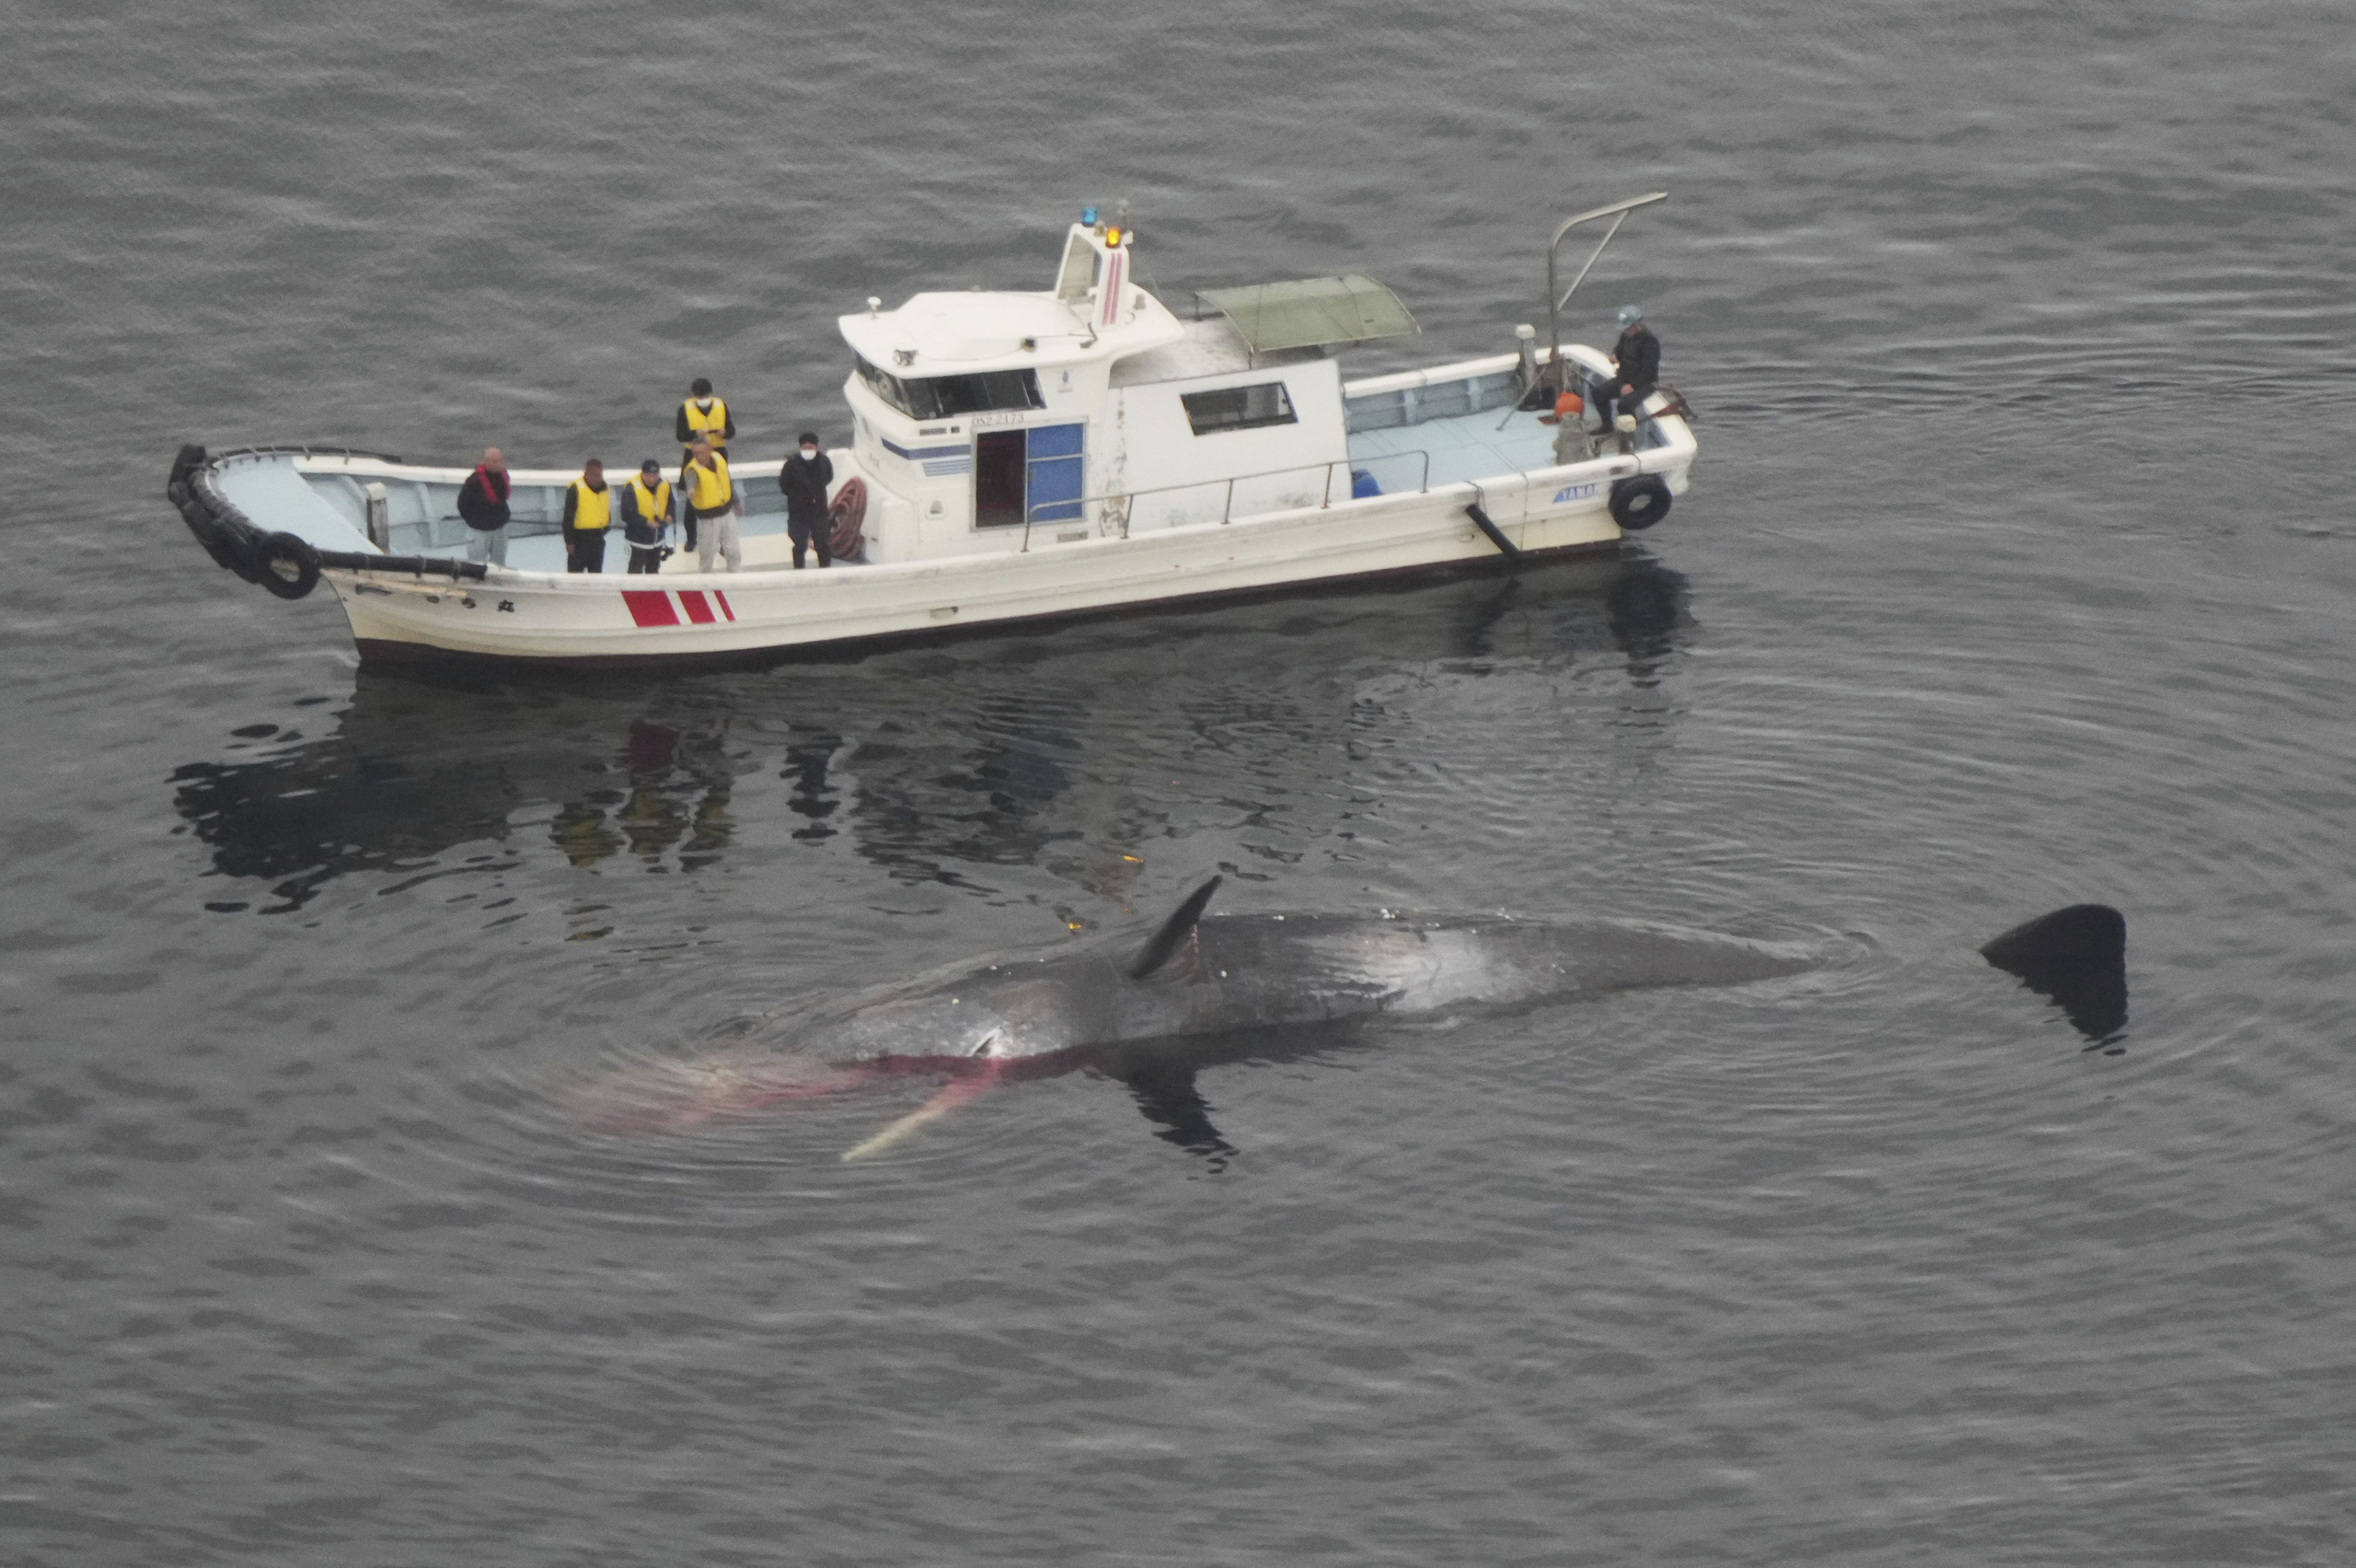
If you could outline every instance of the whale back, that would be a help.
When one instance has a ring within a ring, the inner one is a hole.
[[[1001,959],[918,979],[859,999],[824,1048],[860,1057],[1037,1057],[1084,1049],[1388,1014],[1418,1014],[1469,1007],[1511,1007],[1570,996],[1670,986],[1740,984],[1799,973],[1817,961],[1797,950],[1672,928],[1603,922],[1553,923],[1493,917],[1378,919],[1324,915],[1269,914],[1202,917],[1172,943],[1141,980],[1116,944]]]

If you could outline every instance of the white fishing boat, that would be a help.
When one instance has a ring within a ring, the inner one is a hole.
[[[743,571],[702,573],[682,554],[657,576],[626,575],[616,549],[601,574],[566,574],[559,525],[574,469],[513,469],[508,564],[469,562],[455,496],[470,470],[347,450],[285,446],[181,451],[167,494],[219,564],[289,599],[330,586],[366,661],[487,659],[556,666],[728,661],[1234,595],[1281,593],[1379,575],[1463,570],[1600,548],[1658,520],[1687,485],[1696,443],[1683,399],[1665,386],[1606,431],[1579,413],[1557,421],[1558,396],[1610,376],[1604,353],[1561,340],[1556,256],[1579,226],[1611,220],[1588,268],[1631,211],[1663,198],[1657,192],[1580,214],[1558,227],[1547,252],[1548,340],[1521,325],[1508,352],[1348,380],[1337,357],[1351,346],[1418,330],[1392,291],[1361,274],[1200,292],[1183,318],[1132,277],[1135,234],[1090,212],[1069,229],[1052,287],[1037,292],[930,293],[842,316],[851,444],[831,453],[835,569],[792,571],[774,459],[732,462],[744,511]]]

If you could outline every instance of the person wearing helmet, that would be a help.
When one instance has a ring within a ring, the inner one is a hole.
[[[1597,387],[1596,403],[1605,431],[1612,429],[1618,412],[1634,413],[1656,388],[1662,351],[1660,341],[1644,322],[1641,306],[1628,304],[1618,310],[1617,319],[1622,330],[1612,357],[1615,368],[1612,379]]]

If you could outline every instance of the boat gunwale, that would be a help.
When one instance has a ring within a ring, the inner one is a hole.
[[[1534,489],[1555,485],[1612,481],[1676,469],[1698,449],[1682,418],[1664,412],[1653,421],[1669,439],[1639,453],[1607,453],[1578,462],[1455,481],[1421,490],[1337,499],[1324,505],[1282,508],[1227,519],[1175,525],[1127,535],[1103,535],[1044,546],[1038,551],[996,549],[907,560],[843,566],[864,581],[875,577],[913,581],[952,571],[1008,571],[1033,554],[1061,557],[1069,552],[1122,547],[1143,548],[1162,540],[1186,540],[1235,529],[1252,530],[1338,514],[1370,517],[1456,496],[1480,505],[1490,493],[1518,485]],[[510,584],[575,594],[609,593],[648,585],[626,575],[539,572],[486,566],[484,585]],[[829,580],[787,567],[735,571],[679,571],[659,573],[662,584],[707,588],[753,581],[769,588],[798,581],[800,592],[826,592]],[[421,575],[386,557],[386,565],[337,565],[324,569],[328,576]]]

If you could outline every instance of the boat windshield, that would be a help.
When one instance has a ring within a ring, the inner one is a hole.
[[[1023,410],[1044,408],[1034,370],[1024,369],[926,378],[898,378],[857,356],[856,371],[873,391],[898,411],[916,419],[934,419],[996,410]]]

